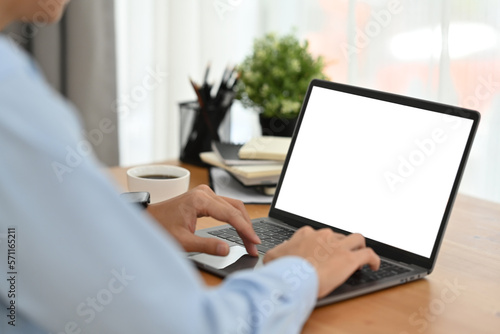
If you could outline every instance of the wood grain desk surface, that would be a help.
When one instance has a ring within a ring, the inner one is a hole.
[[[379,333],[384,334],[433,333],[500,333],[500,204],[490,202],[458,194],[434,271],[424,279],[353,299],[315,309],[303,329],[303,333]],[[191,172],[190,188],[208,182],[207,169],[173,162],[169,163],[187,167]],[[267,216],[269,205],[246,205],[251,218]],[[122,187],[126,188],[126,168],[110,168],[112,176]],[[200,218],[197,228],[211,227],[222,223],[210,218]],[[201,274],[208,285],[218,285],[221,279],[201,271]]]

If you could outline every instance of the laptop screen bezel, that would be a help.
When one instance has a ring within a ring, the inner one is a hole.
[[[295,129],[282,171],[270,209],[269,216],[287,223],[298,228],[307,225],[317,228],[329,228],[339,233],[346,234],[350,232],[314,221],[276,208],[276,204],[280,193],[281,187],[300,128],[313,87],[319,87],[380,100],[454,116],[465,118],[473,121],[471,128],[450,194],[430,257],[425,257],[367,238],[366,239],[367,246],[373,248],[375,252],[381,256],[390,258],[408,264],[413,264],[425,268],[429,273],[433,270],[437,256],[459,187],[460,183],[479,123],[480,115],[477,111],[396,94],[322,80],[314,79],[310,83],[301,108]]]

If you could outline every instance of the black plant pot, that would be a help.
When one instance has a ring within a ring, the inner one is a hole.
[[[259,119],[262,130],[262,136],[269,136],[292,137],[297,121],[297,117],[293,118],[268,117],[265,117],[260,114]]]

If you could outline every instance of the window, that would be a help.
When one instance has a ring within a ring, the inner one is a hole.
[[[211,64],[210,80],[216,81],[221,75],[225,66],[239,63],[250,51],[253,39],[271,31],[283,34],[294,31],[299,37],[309,40],[311,53],[323,55],[327,62],[326,72],[332,80],[466,107],[480,111],[482,120],[461,187],[461,192],[500,202],[500,151],[500,2],[493,0],[418,1],[402,0],[280,0],[266,1],[220,0],[208,1],[198,0],[144,1],[124,0],[117,3],[119,43],[120,85],[122,91],[140,101],[140,83],[147,74],[147,68],[163,68],[168,74],[163,84],[147,94],[127,117],[123,115],[120,132],[123,165],[177,158],[179,153],[179,103],[195,99],[188,80],[201,81],[205,66]],[[247,124],[255,124],[252,112],[234,108],[231,121],[231,140],[240,141],[256,133]]]

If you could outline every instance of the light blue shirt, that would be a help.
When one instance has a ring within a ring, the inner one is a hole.
[[[179,245],[144,212],[122,202],[115,187],[102,172],[103,167],[97,163],[90,151],[73,108],[47,85],[27,55],[6,38],[0,38],[0,333],[219,333],[299,333],[315,303],[318,286],[316,273],[308,262],[294,256],[274,261],[259,270],[239,273],[228,278],[217,288],[207,288],[192,264],[186,260]],[[103,131],[117,131],[109,124],[104,124]]]

